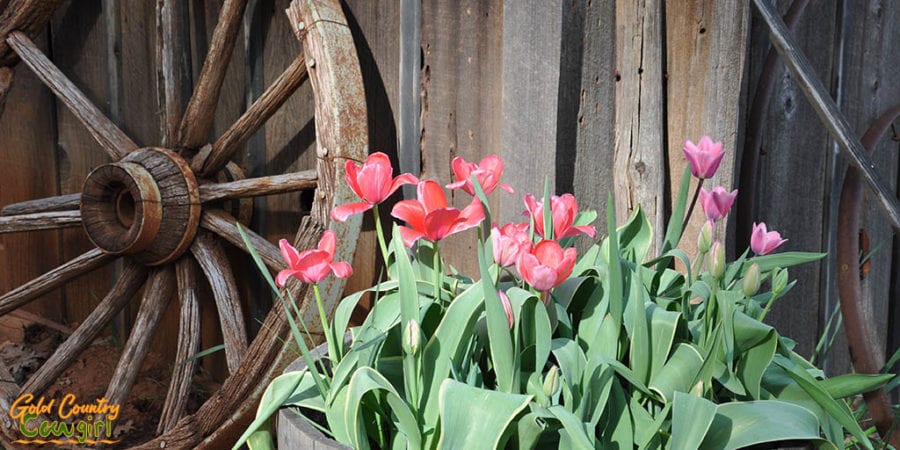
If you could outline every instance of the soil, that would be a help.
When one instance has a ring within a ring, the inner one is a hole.
[[[112,448],[123,448],[144,442],[156,436],[156,427],[167,392],[172,370],[173,361],[166,361],[158,354],[150,352],[144,362],[141,371],[114,425],[114,439],[121,440]],[[79,403],[91,403],[104,396],[122,349],[105,338],[99,338],[83,352],[44,394],[46,399],[60,399],[68,393],[75,394]],[[20,387],[27,378],[39,368],[65,338],[64,333],[38,324],[26,327],[22,342],[6,341],[0,344],[0,362],[7,367],[14,380],[1,380],[6,382],[15,381]],[[209,395],[217,389],[217,383],[200,371],[194,378],[193,388],[187,405],[188,413],[195,411]]]

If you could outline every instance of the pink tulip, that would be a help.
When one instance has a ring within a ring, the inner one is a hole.
[[[531,250],[532,244],[528,231],[528,223],[513,224],[511,223],[499,228],[495,224],[492,229],[491,240],[492,238],[494,261],[502,267],[507,267],[513,265],[521,252]]]
[[[338,206],[332,209],[331,216],[333,220],[344,222],[349,216],[367,211],[375,205],[384,201],[403,185],[417,183],[418,179],[410,174],[402,174],[392,179],[391,177],[393,172],[388,156],[381,152],[377,152],[368,156],[365,163],[361,166],[349,160],[345,163],[345,180],[349,186],[363,202],[351,203]]]
[[[514,191],[508,184],[498,184],[503,172],[503,160],[499,157],[495,155],[488,155],[482,159],[480,163],[467,162],[461,157],[454,158],[452,162],[452,169],[457,181],[445,186],[449,189],[461,189],[470,195],[475,196],[475,190],[471,178],[474,173],[485,195],[490,194],[497,186],[512,194]]]
[[[539,243],[529,251],[521,253],[516,263],[516,267],[522,279],[535,289],[539,291],[548,291],[562,283],[572,273],[578,252],[573,248],[562,249],[556,241],[544,240]]]
[[[574,222],[578,212],[578,206],[575,197],[571,194],[564,194],[563,196],[551,196],[551,212],[553,227],[553,231],[555,239],[562,239],[583,233],[593,238],[597,235],[594,226],[574,226]],[[544,231],[543,210],[543,201],[538,202],[532,194],[525,195],[525,202],[527,210],[534,222],[535,231],[540,237],[548,238]]]
[[[284,239],[279,240],[279,244],[283,258],[288,264],[289,268],[281,271],[276,275],[276,284],[282,288],[290,277],[294,277],[305,283],[316,283],[322,280],[333,271],[338,278],[348,278],[352,273],[352,268],[348,262],[333,262],[336,245],[335,233],[330,230],[326,230],[319,241],[318,248],[300,252]]]
[[[497,290],[498,294],[503,307],[505,312],[509,327],[511,330],[514,326],[515,321],[510,301],[507,295],[502,290]]]
[[[690,165],[692,174],[696,177],[702,179],[711,178],[717,170],[723,158],[724,154],[721,141],[713,143],[708,136],[702,136],[698,146],[689,140],[686,141],[683,148],[684,154]]]
[[[754,223],[752,227],[751,242],[751,248],[756,255],[766,255],[770,253],[787,241],[787,239],[782,239],[780,233],[776,231],[767,231],[766,223],[762,222],[758,224]]]
[[[449,235],[475,227],[484,219],[484,212],[481,204],[476,198],[461,211],[455,208],[448,207],[445,193],[439,184],[431,180],[426,180],[418,183],[417,190],[417,200],[406,200],[398,202],[394,207],[391,213],[393,217],[404,221],[410,226],[400,226],[399,230],[405,245],[409,248],[420,238],[435,242]]]
[[[716,221],[726,216],[731,208],[738,191],[734,190],[729,193],[722,186],[718,186],[713,188],[711,192],[706,191],[705,189],[701,188],[699,196],[700,202],[703,209],[709,220]]]

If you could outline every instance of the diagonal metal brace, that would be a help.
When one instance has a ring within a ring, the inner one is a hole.
[[[874,164],[866,152],[859,139],[853,132],[849,124],[821,82],[816,76],[806,56],[802,53],[780,17],[768,0],[752,0],[756,12],[766,25],[772,43],[783,59],[785,64],[832,137],[838,144],[853,166],[860,171],[862,178],[877,198],[880,207],[895,230],[900,232],[900,203],[884,181],[876,173]]]

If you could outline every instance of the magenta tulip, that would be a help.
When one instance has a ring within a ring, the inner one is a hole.
[[[551,212],[554,237],[557,239],[562,239],[574,236],[580,233],[584,233],[592,238],[596,237],[596,229],[592,226],[575,226],[574,222],[578,212],[578,206],[575,197],[571,194],[564,194],[563,196],[551,196]],[[544,238],[548,238],[544,231],[543,210],[543,201],[537,201],[532,194],[525,195],[525,202],[527,210],[534,222],[535,229],[535,233]]]
[[[484,219],[484,212],[480,201],[475,199],[461,211],[456,208],[448,207],[446,196],[440,185],[432,180],[426,180],[418,183],[417,190],[417,200],[406,200],[398,202],[394,207],[391,214],[395,218],[405,221],[408,225],[398,227],[405,246],[410,247],[420,238],[435,242],[449,235],[475,227]]]
[[[714,142],[707,136],[702,136],[698,145],[689,140],[686,141],[683,148],[684,154],[690,165],[692,174],[696,177],[702,179],[711,178],[717,170],[723,158],[724,154],[721,142]]]
[[[509,328],[512,329],[514,325],[515,321],[510,301],[506,293],[499,289],[497,292],[505,312],[508,323]]]
[[[361,213],[384,201],[403,185],[417,183],[418,179],[410,174],[402,174],[392,179],[393,170],[388,155],[378,152],[368,156],[365,163],[361,165],[349,160],[345,164],[345,180],[353,192],[364,201],[336,206],[331,212],[332,220],[343,222],[352,215]]]
[[[530,250],[532,245],[528,230],[529,223],[512,224],[511,223],[499,228],[495,224],[492,230],[491,238],[493,246],[493,251],[494,261],[502,267],[507,267],[515,264],[518,257],[522,252]]]
[[[709,220],[716,221],[726,216],[731,208],[738,191],[734,190],[729,193],[722,186],[713,187],[711,193],[701,188],[699,196],[701,205]]]
[[[279,243],[282,255],[290,268],[280,271],[277,275],[275,283],[282,288],[290,277],[294,277],[305,283],[316,283],[322,280],[329,274],[333,272],[338,278],[348,278],[352,273],[352,268],[348,262],[333,262],[336,245],[335,233],[327,229],[323,234],[317,248],[301,252],[289,244],[287,240],[281,239]]]
[[[485,195],[489,194],[498,187],[505,190],[510,193],[514,193],[514,190],[508,184],[498,184],[503,172],[503,160],[499,157],[495,155],[488,155],[482,159],[480,163],[467,162],[461,157],[454,158],[451,164],[455,177],[457,181],[445,186],[449,189],[461,189],[470,195],[475,196],[475,190],[471,179],[473,174],[481,187]]]
[[[521,254],[517,260],[516,267],[523,280],[538,291],[548,291],[562,283],[572,273],[578,252],[573,248],[562,249],[556,241],[544,240],[539,243],[530,250]]]
[[[783,239],[778,231],[767,231],[766,223],[762,222],[758,224],[754,223],[752,228],[751,241],[751,248],[756,255],[766,255],[770,253],[787,241],[787,239]]]

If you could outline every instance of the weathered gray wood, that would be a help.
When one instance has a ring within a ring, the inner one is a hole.
[[[424,50],[424,65],[422,77],[422,124],[424,132],[421,142],[422,175],[446,184],[454,180],[450,162],[457,156],[476,163],[486,154],[501,154],[502,109],[502,66],[494,63],[502,58],[502,22],[503,2],[499,0],[450,3],[438,0],[423,1],[422,45]],[[448,263],[465,273],[477,272],[477,261],[471,258],[476,246],[476,233],[463,233],[446,238],[441,247],[442,255]],[[460,190],[446,192],[453,207],[462,208],[471,203],[472,197]],[[493,210],[499,211],[501,197],[521,200],[521,191],[514,195],[499,191],[488,196]],[[502,181],[519,188],[520,182],[507,169]],[[514,206],[520,209],[525,207],[519,203]]]
[[[224,341],[226,357],[230,373],[235,373],[247,350],[247,334],[237,286],[227,257],[221,245],[212,234],[203,233],[194,240],[191,251],[204,273],[213,293]]]
[[[53,354],[28,381],[21,389],[21,393],[31,393],[39,395],[55,382],[58,378],[81,353],[101,332],[138,291],[143,284],[147,276],[147,270],[141,265],[128,263],[114,286],[104,298],[71,335],[55,350]]]
[[[399,83],[399,126],[398,137],[399,141],[398,150],[400,172],[418,174],[421,170],[420,142],[421,138],[421,108],[422,26],[422,0],[400,0],[400,60]],[[402,187],[405,198],[415,198],[416,186],[407,185]]]
[[[769,4],[762,0],[753,0],[755,10],[768,26],[773,43],[785,60],[786,65],[799,84],[806,98],[811,102],[814,109],[831,135],[839,144],[849,162],[860,171],[867,185],[878,201],[879,206],[883,209],[885,217],[895,229],[900,230],[900,205],[895,194],[877,173],[876,166],[867,155],[844,115],[840,111],[810,64],[805,55],[801,53],[795,41],[787,31],[783,23]]]
[[[900,58],[900,48],[892,37],[900,34],[900,5],[890,2],[863,8],[847,8],[846,27],[844,38],[844,71],[841,110],[847,117],[854,132],[859,136],[882,114],[900,103],[900,75],[896,63]],[[877,357],[883,360],[891,355],[897,347],[890,347],[885,337],[894,335],[895,346],[898,329],[889,329],[891,305],[899,298],[896,291],[891,295],[892,270],[900,265],[900,261],[893,259],[891,246],[898,250],[896,234],[880,213],[875,199],[870,194],[866,198],[860,223],[868,236],[871,250],[881,247],[872,256],[867,274],[861,284],[866,316],[874,319],[870,325],[872,335],[882,338]],[[887,135],[876,144],[871,157],[881,178],[887,181],[893,192],[897,192],[900,155],[897,142],[892,139],[892,132],[888,130]],[[832,369],[848,372],[844,348],[836,349]]]
[[[7,216],[55,211],[62,211],[78,209],[80,204],[80,194],[66,194],[68,195],[57,196],[34,200],[30,200],[6,205],[0,211],[0,215]]]
[[[200,348],[200,319],[199,286],[201,282],[195,261],[187,255],[176,263],[176,280],[180,304],[180,315],[178,337],[178,346],[175,358],[175,365],[161,416],[157,428],[157,433],[162,433],[175,427],[185,410],[193,376],[199,360],[191,357],[197,354]]]
[[[786,70],[776,82],[763,127],[759,168],[759,190],[756,194],[760,207],[754,222],[766,222],[769,230],[778,230],[788,241],[782,249],[801,251],[827,251],[826,203],[829,179],[826,175],[828,170],[827,155],[832,145],[820,121]],[[790,278],[799,280],[795,288],[775,304],[766,321],[777,328],[781,334],[797,341],[796,351],[807,356],[811,355],[830,311],[820,299],[823,295],[823,262],[818,262],[790,268]],[[832,48],[836,33],[837,13],[833,0],[829,0],[825,5],[818,7],[811,5],[800,19],[794,32],[796,39],[805,43],[804,52],[809,55],[818,75],[824,79],[834,76],[837,55]],[[761,24],[755,31],[750,56],[750,86],[755,87],[768,50],[768,38]],[[736,252],[743,252],[746,248],[737,248]]]
[[[189,5],[177,0],[156,0],[156,42],[157,90],[157,109],[164,115],[160,121],[162,141],[164,147],[174,148],[187,101],[190,97],[191,80],[190,39],[188,24],[189,18],[188,12]]]
[[[617,223],[623,223],[638,206],[643,210],[654,230],[664,230],[664,219],[667,200],[664,195],[666,175],[666,166],[663,133],[665,126],[663,114],[664,105],[663,86],[663,46],[665,37],[662,28],[662,0],[617,0],[616,5],[616,66],[621,78],[616,90],[616,140],[614,161]],[[656,233],[649,254],[656,254],[661,246],[664,233]]]
[[[105,151],[114,159],[119,159],[129,152],[137,148],[136,144],[107,118],[101,111],[88,100],[85,96],[35,45],[25,34],[18,32],[13,32],[6,40],[23,60],[35,73],[79,119]]]
[[[74,211],[61,211],[27,214],[10,217],[0,217],[0,234],[5,233],[22,232],[66,228],[81,226],[81,215],[79,211]]]
[[[500,196],[500,212],[494,216],[499,222],[522,221],[521,213],[525,210],[521,195],[531,193],[542,198],[545,177],[549,178],[551,191],[555,191],[556,177],[552,168],[556,167],[557,131],[557,99],[560,76],[559,72],[562,12],[567,3],[561,0],[539,2],[504,2],[502,14],[503,41],[502,48],[502,118],[502,144],[506,175],[518,191],[516,196]]]
[[[97,249],[93,249],[78,257],[0,296],[0,315],[10,311],[62,285],[72,279],[92,271],[110,262],[114,257]]]
[[[155,270],[150,274],[136,319],[130,335],[122,350],[122,355],[128,356],[120,358],[105,395],[111,404],[123,404],[138,375],[145,358],[150,349],[151,342],[165,310],[175,291],[175,283],[174,270],[170,267]]]
[[[276,194],[308,189],[314,189],[317,185],[316,170],[306,170],[304,171],[272,176],[239,180],[230,182],[200,185],[200,202],[207,202],[228,199],[251,197]]]
[[[720,185],[730,190],[736,187],[735,162],[742,131],[740,120],[742,113],[745,62],[749,32],[749,5],[742,0],[722,1],[708,0],[688,3],[669,0],[666,4],[666,66],[668,159],[668,202],[673,202],[678,190],[682,174],[687,164],[682,149],[686,139],[697,143],[702,135],[708,135],[715,141],[721,141],[726,153],[715,176],[703,185],[708,190]],[[701,208],[696,207],[679,246],[690,255],[696,255],[696,237],[706,218]],[[734,214],[730,214],[728,219],[715,227],[715,237],[732,248],[733,233],[729,233],[728,223],[733,221]],[[697,180],[692,177],[691,195],[696,188]]]
[[[614,192],[614,158],[615,134],[615,101],[617,82],[615,33],[616,27],[615,0],[594,0],[582,5],[584,9],[581,30],[583,46],[581,53],[579,108],[577,122],[577,135],[575,143],[575,156],[573,190],[581,209],[594,209],[600,213],[595,224],[598,230],[606,230],[605,209],[608,195]]]
[[[26,65],[20,64],[15,67],[15,80],[7,96],[6,106],[0,120],[0,158],[3,162],[0,166],[0,205],[56,195],[59,191],[58,166],[56,156],[52,150],[55,146],[54,131],[59,117],[54,112],[54,97]],[[0,265],[2,272],[0,279],[0,292],[7,292],[50,270],[65,261],[59,250],[61,243],[59,231],[43,231],[41,232],[0,236]],[[62,290],[57,290],[28,305],[29,310],[55,320],[64,320],[66,312]],[[42,37],[35,40],[42,49],[48,49],[47,39]],[[93,154],[102,154],[94,149]]]
[[[179,134],[179,145],[188,148],[198,148],[206,143],[215,114],[214,113],[218,100],[220,90],[227,72],[228,66],[239,32],[243,14],[248,0],[225,0],[201,71],[192,96],[185,111]]]
[[[222,237],[233,245],[245,251],[249,252],[247,247],[237,229],[237,220],[232,216],[224,212],[211,210],[203,213],[200,226]],[[259,254],[263,261],[270,269],[281,270],[286,266],[278,248],[251,230],[245,229],[252,245]]]

